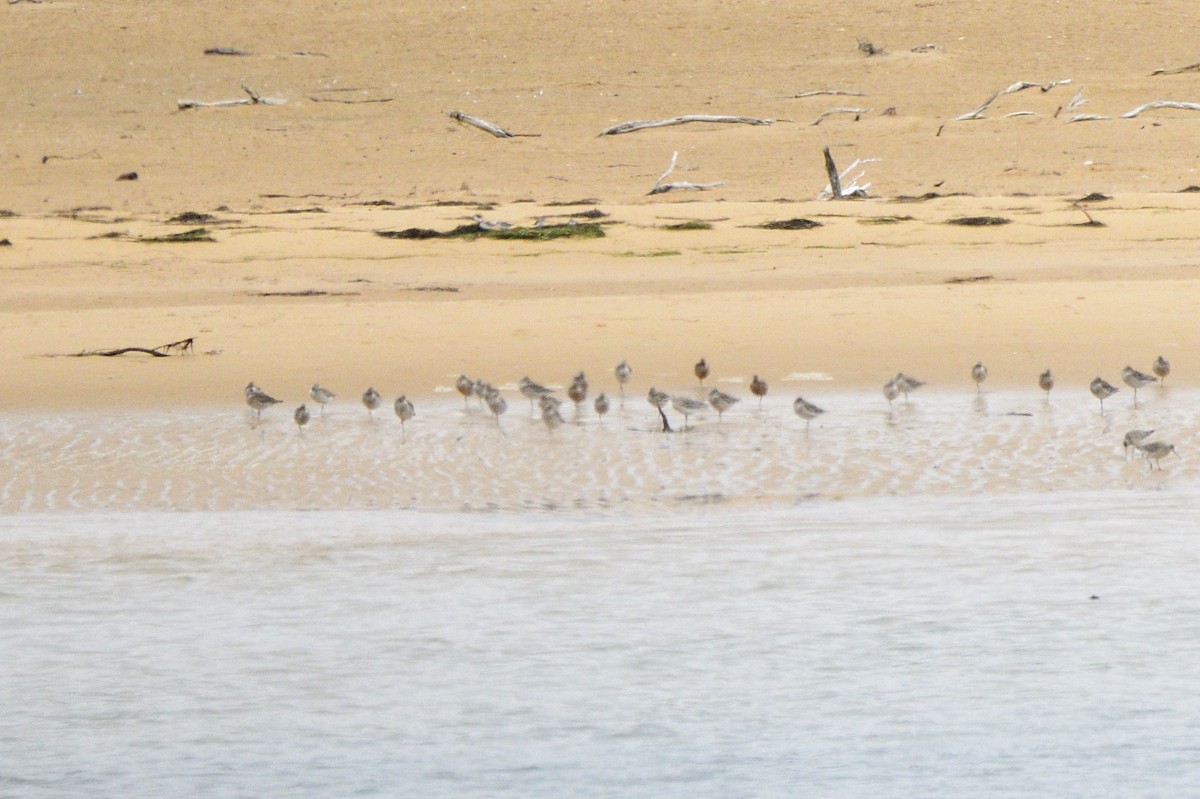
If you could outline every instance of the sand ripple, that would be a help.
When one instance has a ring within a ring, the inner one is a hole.
[[[0,483],[0,508],[3,512],[68,510],[224,510],[400,508],[441,511],[648,509],[744,502],[787,504],[817,497],[907,496],[1066,490],[1165,488],[1200,476],[1192,445],[1198,429],[1195,397],[1182,390],[1149,391],[1135,412],[1128,397],[1118,397],[1104,417],[1086,393],[1057,392],[1050,406],[1031,391],[972,394],[924,391],[890,413],[884,399],[866,394],[812,396],[829,412],[809,429],[790,412],[790,397],[770,398],[761,411],[748,401],[718,424],[715,414],[694,421],[692,429],[665,435],[644,399],[631,399],[602,422],[589,413],[576,422],[572,408],[563,409],[569,423],[550,434],[519,397],[510,398],[511,413],[498,425],[487,415],[447,397],[424,398],[404,438],[397,420],[381,415],[373,422],[356,408],[332,406],[300,435],[286,412],[273,409],[256,428],[245,408],[144,412],[94,412],[0,415],[0,453],[10,472]],[[1151,427],[1180,450],[1153,472],[1141,458],[1125,459],[1120,442],[1126,429]]]

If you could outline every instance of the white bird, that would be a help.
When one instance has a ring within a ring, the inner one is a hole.
[[[1157,382],[1157,378],[1153,376],[1139,371],[1128,365],[1122,369],[1121,374],[1122,380],[1130,387],[1134,390],[1134,402],[1135,408],[1137,403],[1137,393],[1138,389],[1147,385]]]
[[[708,408],[708,404],[704,402],[680,395],[671,396],[671,403],[675,410],[683,415],[685,420],[685,429],[687,428],[689,416],[697,414],[702,412]]]
[[[793,403],[793,409],[796,415],[805,420],[807,430],[812,420],[826,411],[812,403],[805,400],[801,397],[797,397]]]
[[[403,395],[402,395],[395,400],[393,407],[395,414],[400,420],[402,427],[402,435],[406,435],[405,423],[416,415],[414,405]]]
[[[309,397],[320,405],[320,413],[323,417],[324,406],[336,396],[334,393],[314,382],[309,391]]]
[[[723,413],[741,400],[716,388],[712,388],[709,393],[708,398],[709,403],[718,413],[719,421],[722,421]]]

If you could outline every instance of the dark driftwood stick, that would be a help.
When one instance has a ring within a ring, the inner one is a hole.
[[[663,426],[662,431],[668,433],[673,431],[665,414],[662,408],[658,408],[662,421]]]
[[[830,183],[831,192],[834,199],[842,199],[842,193],[839,174],[834,161],[831,155],[829,147],[824,147],[823,150],[826,168]]]
[[[109,350],[100,350],[84,351],[75,354],[71,357],[114,357],[133,352],[146,354],[156,357],[167,357],[171,355],[173,350],[178,350],[181,354],[193,350],[194,339],[190,337],[179,341],[172,342],[152,348],[134,347],[125,347]]]

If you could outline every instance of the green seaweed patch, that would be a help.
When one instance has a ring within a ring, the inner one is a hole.
[[[440,231],[424,228],[409,228],[397,231],[376,231],[376,235],[386,238],[418,240],[439,239],[458,239],[473,240],[479,238],[488,238],[504,240],[522,240],[541,241],[565,238],[598,238],[606,236],[603,228],[597,223],[563,224],[545,225],[538,227],[514,227],[503,229],[484,229],[473,223],[461,225],[449,231]]]
[[[876,217],[870,217],[858,218],[857,223],[864,225],[889,225],[898,224],[904,222],[914,221],[914,217],[910,216],[878,216]]]
[[[946,224],[962,226],[982,227],[991,226],[1000,226],[1010,224],[1012,220],[1004,217],[992,216],[969,216],[965,217],[959,217],[946,220]]]
[[[709,222],[701,220],[688,220],[683,222],[675,223],[663,226],[661,229],[675,231],[706,230],[711,230],[713,226]]]
[[[771,221],[761,224],[755,227],[770,230],[804,230],[816,228],[823,226],[822,223],[810,219],[802,218],[794,218],[792,219]]]
[[[178,243],[201,242],[214,242],[216,241],[206,228],[202,227],[163,236],[140,237],[136,240],[143,243]]]

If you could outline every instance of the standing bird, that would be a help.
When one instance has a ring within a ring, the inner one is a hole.
[[[368,410],[370,418],[373,420],[373,411],[379,407],[382,400],[381,396],[373,387],[369,387],[363,395],[361,399],[362,403]]]
[[[826,411],[810,402],[806,401],[801,397],[797,397],[793,403],[793,409],[796,415],[805,420],[807,431],[812,420]]]
[[[568,397],[572,400],[576,407],[576,416],[579,416],[581,403],[586,399],[588,393],[589,385],[585,373],[581,372],[575,376],[568,390]]]
[[[604,415],[607,414],[610,409],[610,404],[606,395],[602,392],[594,399],[594,409],[600,419],[602,420]]]
[[[281,401],[268,395],[252,383],[247,386],[245,397],[246,402],[256,413],[256,423],[261,420],[261,411],[275,404],[279,404]]]
[[[671,398],[671,403],[675,410],[682,414],[685,420],[684,429],[687,429],[689,416],[699,413],[708,408],[707,403],[680,395],[676,395]]]
[[[624,359],[614,369],[614,373],[618,382],[622,404],[623,404],[625,396],[625,385],[630,381],[632,374],[632,369]]]
[[[315,382],[309,390],[309,397],[320,405],[320,415],[323,416],[324,409],[325,405],[333,399],[336,395],[332,392]]]
[[[473,393],[474,381],[464,374],[460,374],[456,380],[455,386],[457,391],[464,397],[464,408],[469,408],[469,398]]]
[[[648,402],[658,411],[662,422],[662,428],[663,432],[671,432],[671,428],[669,422],[663,409],[665,405],[670,399],[670,395],[664,392],[659,391],[652,386],[649,390],[647,397]]]
[[[519,390],[522,395],[530,400],[531,413],[533,409],[534,401],[552,393],[552,391],[544,386],[533,381],[528,376],[524,376],[519,382]]]
[[[900,390],[896,378],[892,378],[883,385],[883,393],[889,404],[889,409],[892,409],[894,400],[900,395]]]
[[[759,407],[761,411],[764,398],[768,392],[768,386],[767,382],[763,380],[755,373],[750,385],[750,390],[753,395],[759,398]]]
[[[564,421],[558,409],[558,401],[548,395],[542,397],[539,401],[541,408],[541,417],[548,431],[552,433],[554,429],[562,425]]]
[[[298,427],[299,432],[303,434],[303,427],[308,424],[310,417],[309,412],[304,404],[301,404],[294,412],[293,418]]]
[[[496,421],[498,428],[500,424],[500,416],[506,412],[507,408],[507,402],[500,394],[498,390],[494,390],[489,392],[485,399],[489,409]]]
[[[1121,376],[1123,381],[1134,390],[1134,405],[1136,408],[1137,400],[1137,389],[1158,381],[1157,378],[1153,376],[1139,371],[1128,365],[1121,370]]]
[[[402,395],[394,401],[394,412],[401,422],[402,428],[402,436],[406,437],[405,423],[415,416],[415,409],[412,403],[407,399],[405,395]]]
[[[904,396],[906,404],[908,401],[908,394],[925,385],[925,382],[899,372],[894,379],[896,387]]]
[[[1155,375],[1159,377],[1161,381],[1161,385],[1165,385],[1165,379],[1170,373],[1171,368],[1169,362],[1164,357],[1160,355],[1153,364],[1152,369]]]
[[[712,388],[709,393],[708,398],[709,403],[718,413],[719,421],[723,421],[723,413],[741,400],[716,388]]]
[[[710,369],[704,358],[702,358],[694,365],[694,373],[699,380],[701,388],[703,387],[704,381],[710,374]]]
[[[977,393],[981,393],[981,384],[988,378],[988,370],[981,362],[977,362],[971,369],[971,376],[977,387]]]
[[[1045,392],[1047,405],[1049,402],[1049,395],[1055,384],[1055,378],[1049,368],[1039,375],[1038,382],[1039,388]]]
[[[1154,462],[1150,464],[1152,470],[1156,464],[1161,471],[1161,459],[1172,453],[1176,453],[1174,445],[1158,441],[1156,441],[1136,446],[1147,459]]]
[[[1090,390],[1093,396],[1100,400],[1101,415],[1103,415],[1103,401],[1119,391],[1120,390],[1098,376],[1090,383]]]

